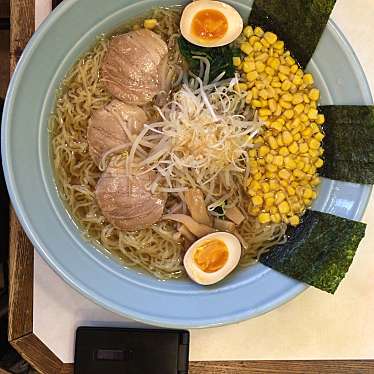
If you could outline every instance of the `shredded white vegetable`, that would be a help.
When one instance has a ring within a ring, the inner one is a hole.
[[[174,94],[173,100],[162,107],[156,108],[160,115],[160,122],[147,125],[132,143],[128,159],[128,166],[134,172],[144,173],[150,170],[156,170],[163,178],[157,178],[149,188],[153,191],[176,193],[184,192],[189,188],[200,188],[206,196],[206,203],[211,210],[225,202],[233,206],[243,200],[242,193],[246,175],[248,175],[248,150],[254,147],[253,139],[261,127],[261,123],[253,118],[253,113],[244,112],[245,94],[234,90],[236,78],[206,85],[206,76],[202,79],[194,75],[192,87],[184,84],[180,90]],[[147,155],[139,157],[138,147],[144,150],[149,147]],[[194,89],[196,83],[200,86],[198,90]],[[200,59],[203,64],[207,63],[204,58]],[[147,138],[147,142],[142,141]]]

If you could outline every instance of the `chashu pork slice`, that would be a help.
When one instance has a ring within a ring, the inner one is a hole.
[[[102,80],[110,93],[119,100],[129,103],[139,105],[143,105],[151,101],[155,95],[161,91],[161,83],[159,74],[160,66],[166,62],[168,49],[166,43],[155,33],[146,29],[141,29],[113,37],[110,42],[107,53],[104,59],[101,71]]]
[[[158,193],[153,194],[146,188],[156,179],[156,174],[152,171],[144,174],[136,175],[129,175],[124,164],[119,165],[112,161],[106,170],[102,175],[96,187],[96,197],[103,214],[110,223],[115,227],[121,230],[128,231],[134,231],[146,228],[159,221],[162,217],[167,196],[166,194]]]
[[[96,165],[99,165],[102,158],[105,153],[110,150],[130,143],[129,136],[134,137],[140,133],[147,119],[145,112],[138,106],[126,104],[118,100],[114,100],[102,108],[94,112],[89,120],[89,125],[87,131],[87,139],[89,146],[89,152]]]

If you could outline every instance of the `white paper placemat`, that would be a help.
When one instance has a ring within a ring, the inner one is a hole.
[[[360,247],[348,275],[334,296],[311,288],[287,304],[263,316],[234,325],[216,328],[191,331],[190,359],[194,361],[225,360],[264,360],[311,359],[374,359],[374,250],[371,245],[374,241],[374,196],[370,202],[364,221],[368,223],[367,234]],[[78,293],[61,280],[46,264],[36,252],[34,258],[34,333],[65,363],[73,362],[74,336],[76,327],[82,325],[92,325],[125,327],[138,326],[141,324],[121,317],[98,306]],[[351,43],[362,64],[373,90],[374,84],[374,0],[338,0],[332,16]],[[38,26],[50,9],[50,0],[36,0],[36,20]]]

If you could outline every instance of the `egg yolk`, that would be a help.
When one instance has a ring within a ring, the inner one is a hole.
[[[204,242],[197,247],[194,254],[194,260],[201,270],[208,273],[212,273],[218,271],[224,266],[227,261],[229,253],[226,245],[223,241],[215,239],[216,240],[212,240]]]
[[[192,33],[201,39],[207,40],[211,40],[218,39],[225,35],[227,31],[228,27],[228,22],[224,14],[219,11],[212,9],[206,9],[198,12],[194,17],[192,21]]]

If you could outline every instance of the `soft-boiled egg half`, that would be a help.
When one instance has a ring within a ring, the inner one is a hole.
[[[220,1],[204,0],[197,0],[186,6],[182,14],[180,25],[181,32],[185,39],[194,44],[204,47],[216,47],[226,45],[238,38],[242,31],[243,27],[243,21],[239,13],[231,6]]]
[[[225,232],[216,232],[208,235],[196,241],[187,251],[184,258],[184,266],[189,277],[194,281],[202,285],[210,285],[218,282],[224,278],[234,270],[238,264],[241,256],[241,245],[238,239],[232,234]]]

